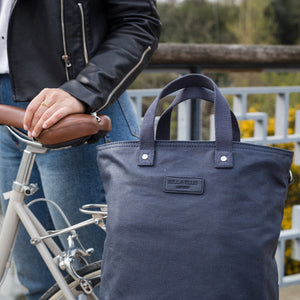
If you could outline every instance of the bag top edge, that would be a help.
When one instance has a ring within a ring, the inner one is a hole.
[[[289,156],[293,156],[294,152],[290,150],[265,145],[253,144],[244,142],[240,142],[234,141],[233,144],[233,150],[238,149],[250,150],[262,152],[271,152],[285,155]],[[176,146],[191,147],[195,147],[200,146],[204,148],[211,148],[215,147],[215,141],[198,141],[200,140],[185,141],[171,140],[173,141],[165,140],[159,140],[154,143],[159,146],[172,147]],[[102,151],[111,148],[125,147],[134,148],[139,146],[139,141],[119,141],[115,142],[111,142],[106,144],[98,145],[97,148],[98,151]]]

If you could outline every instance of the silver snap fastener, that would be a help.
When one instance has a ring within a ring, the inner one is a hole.
[[[226,162],[227,160],[227,156],[221,156],[221,158],[220,158],[222,162]]]
[[[149,159],[147,158],[149,157],[148,154],[143,154],[142,157],[143,160]]]

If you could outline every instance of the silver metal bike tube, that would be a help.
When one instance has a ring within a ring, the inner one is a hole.
[[[25,201],[25,195],[23,191],[24,186],[28,184],[36,154],[33,150],[34,148],[31,146],[27,146],[23,153],[18,172],[16,180],[13,184],[13,190],[10,195],[10,198],[7,210],[4,217],[3,223],[1,228],[0,239],[0,278],[1,280],[5,272],[9,257],[10,251],[12,250],[17,232],[19,223],[19,218],[15,210],[14,204],[16,201],[24,203]]]
[[[34,162],[36,155],[36,154],[31,146],[27,146],[25,150],[24,149],[22,158],[17,175],[16,182],[15,180],[14,185],[16,184],[21,186],[28,185]]]
[[[54,278],[61,289],[66,299],[71,300],[75,300],[75,299],[64,278],[57,266],[54,262],[52,257],[50,253],[45,244],[42,242],[35,245],[36,247]],[[39,234],[27,213],[27,208],[24,203],[20,202],[15,202],[15,208],[17,213],[19,217],[26,229],[28,233],[32,239],[39,237]]]
[[[48,234],[48,233],[45,228],[44,228],[36,217],[26,205],[26,209],[27,213],[30,218],[32,223],[33,223],[39,234],[39,236],[47,236]],[[51,238],[43,240],[45,243],[54,256],[55,256],[59,255],[62,251],[52,238]]]
[[[3,276],[5,273],[5,271],[8,266],[10,253],[13,247],[18,227],[19,223],[19,218],[16,213],[12,202],[9,202],[8,206],[2,225],[0,235],[0,281],[2,280]]]

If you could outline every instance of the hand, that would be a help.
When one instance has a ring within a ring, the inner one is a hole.
[[[26,110],[24,120],[24,129],[28,131],[28,137],[38,137],[42,130],[50,127],[66,116],[70,114],[79,113],[85,113],[85,107],[83,103],[68,93],[60,89],[54,88],[51,89],[48,88],[44,89],[31,101]]]

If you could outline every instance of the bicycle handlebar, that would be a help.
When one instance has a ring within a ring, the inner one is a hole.
[[[73,114],[67,116],[49,128],[42,131],[40,135],[35,139],[48,148],[58,148],[70,146],[77,146],[87,142],[88,143],[93,143],[105,136],[107,132],[111,131],[111,121],[108,116],[100,114],[96,116],[87,114]],[[0,125],[12,126],[19,128],[23,128],[23,121],[25,113],[25,109],[7,105],[0,104]]]

